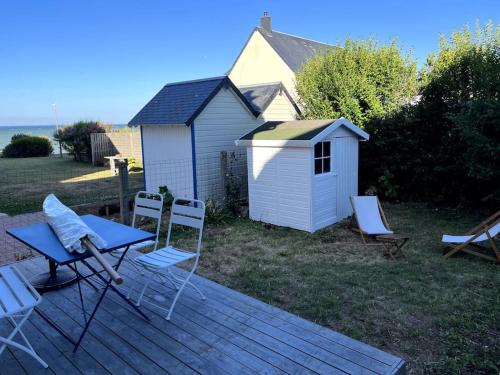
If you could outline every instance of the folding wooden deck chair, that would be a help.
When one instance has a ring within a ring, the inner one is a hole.
[[[377,196],[351,196],[350,200],[353,210],[353,216],[357,224],[357,228],[353,226],[351,229],[357,232],[361,235],[362,240],[366,245],[366,236],[374,236],[376,240],[380,241],[386,249],[385,254],[394,260],[398,256],[404,256],[402,248],[408,240],[408,237],[395,234],[390,228]]]
[[[443,256],[447,258],[461,251],[473,255],[495,262],[500,263],[500,252],[496,244],[496,238],[500,231],[500,211],[497,212],[485,220],[462,236],[443,235],[442,240],[443,243],[449,244],[445,250],[447,250]],[[479,243],[487,241],[491,244],[491,250],[487,247],[479,245]],[[495,254],[495,257],[483,253],[490,250]]]
[[[0,356],[6,348],[8,346],[21,350],[29,355],[39,362],[45,368],[49,367],[38,355],[33,348],[24,334],[21,328],[34,310],[35,306],[41,303],[42,298],[33,287],[19,271],[12,265],[0,267],[0,319],[6,318],[13,327],[12,332],[6,337],[0,336]],[[14,341],[14,337],[19,334],[23,340],[24,344]]]
[[[148,278],[141,291],[137,300],[136,305],[140,305],[146,290],[150,284],[154,276],[159,276],[167,280],[172,284],[177,291],[171,305],[168,309],[150,301],[144,300],[146,302],[168,312],[166,319],[170,320],[173,310],[178,299],[185,286],[190,286],[199,294],[202,300],[207,299],[204,295],[190,280],[198,264],[200,255],[205,212],[205,206],[204,202],[197,200],[180,199],[176,198],[172,205],[167,238],[165,247],[137,257],[133,260],[146,271]],[[197,243],[195,252],[176,248],[170,245],[173,224],[193,228],[197,230]],[[191,270],[185,278],[181,278],[171,272],[171,267],[191,259],[193,263]]]

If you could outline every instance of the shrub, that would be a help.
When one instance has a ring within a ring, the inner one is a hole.
[[[62,147],[78,161],[88,161],[91,150],[91,138],[90,134],[95,133],[104,133],[106,130],[106,126],[97,121],[80,121],[57,130],[54,134],[54,139],[61,142]]]
[[[401,48],[394,42],[387,45],[382,45],[375,40],[361,41],[355,41],[347,39],[343,46],[338,46],[323,55],[318,55],[306,62],[297,75],[297,90],[303,103],[303,117],[311,119],[345,117],[362,127],[371,119],[385,116],[397,110],[404,104],[413,100],[417,93],[417,81],[416,64],[409,54],[403,55]]]
[[[24,134],[17,134],[12,137],[11,143],[6,146],[2,152],[2,157],[10,157],[14,158],[19,157],[30,157],[49,156],[53,151],[53,147],[49,139],[44,137],[26,135]]]
[[[442,37],[438,54],[430,56],[420,74],[419,96],[412,101],[402,100],[414,91],[411,65],[402,64],[408,57],[396,57],[397,49],[375,49],[363,43],[358,47],[346,44],[345,51],[333,51],[323,57],[319,56],[306,63],[297,80],[297,90],[304,98],[307,118],[346,116],[362,127],[370,134],[370,142],[360,143],[360,191],[373,187],[378,194],[390,199],[426,201],[454,205],[478,206],[482,203],[494,208],[500,201],[500,38],[500,27],[490,23],[483,27],[477,26],[474,34],[467,27],[448,38]],[[397,90],[397,75],[402,81],[402,88]],[[333,61],[333,56],[338,56],[338,61]],[[377,64],[383,70],[378,73]]]
[[[165,211],[170,208],[173,202],[174,198],[167,186],[159,186],[159,192],[162,196],[163,194],[163,211]]]
[[[361,145],[361,181],[366,185],[374,185],[379,194],[391,198],[423,200],[448,204],[477,205],[484,203],[494,206],[500,199],[499,187],[500,181],[500,109],[498,98],[500,94],[500,35],[490,24],[483,28],[478,27],[474,37],[468,28],[453,34],[450,40],[442,38],[439,51],[436,56],[430,56],[422,74],[423,83],[419,102],[386,118],[371,121],[365,126],[371,137],[369,143]]]
[[[28,134],[20,133],[16,134],[14,134],[11,138],[11,142],[13,142],[19,139],[24,138],[29,136]]]
[[[215,225],[222,224],[226,223],[232,220],[234,217],[228,209],[224,205],[220,205],[213,199],[210,198],[206,200],[205,221],[207,224],[211,224]]]

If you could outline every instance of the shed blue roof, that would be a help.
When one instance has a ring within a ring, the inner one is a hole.
[[[237,95],[239,95],[245,105],[257,116],[258,114],[251,105],[234,85],[227,76],[218,77],[189,81],[167,84],[137,113],[129,123],[129,126],[162,125],[190,125],[210,101],[218,92],[222,87],[231,87]]]

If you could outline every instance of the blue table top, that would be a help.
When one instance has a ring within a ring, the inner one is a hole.
[[[56,235],[47,223],[43,223],[8,229],[6,232],[26,245],[51,260],[61,265],[70,263],[93,256],[88,252],[82,254],[74,253],[69,253],[62,245]],[[99,217],[92,215],[85,215],[81,217],[84,222],[107,242],[108,246],[106,249],[100,249],[101,253],[105,253],[120,248],[148,240],[154,240],[156,236],[154,234]]]

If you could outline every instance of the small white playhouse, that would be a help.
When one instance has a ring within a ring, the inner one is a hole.
[[[323,228],[351,215],[350,196],[358,194],[358,142],[370,139],[368,134],[344,118],[333,120],[268,121],[236,141],[237,146],[247,146],[249,205],[250,219],[312,232]]]

